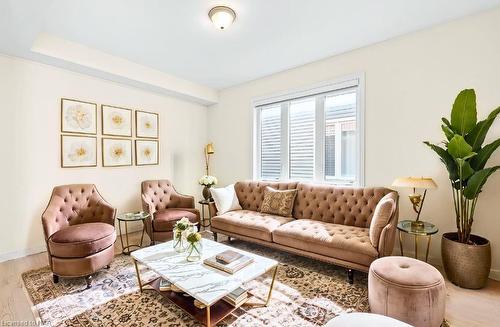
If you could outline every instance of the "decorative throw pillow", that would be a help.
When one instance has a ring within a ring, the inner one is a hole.
[[[230,211],[237,210],[241,210],[242,208],[239,203],[234,187],[234,183],[223,188],[210,188],[210,191],[216,206],[217,210],[217,214],[220,215]]]
[[[291,216],[293,208],[295,198],[297,193],[297,189],[289,190],[276,190],[268,186],[264,189],[264,199],[262,203],[261,210],[262,213],[265,213],[289,217]]]
[[[388,223],[393,214],[396,207],[397,197],[397,193],[391,192],[384,196],[379,202],[376,207],[370,224],[369,233],[369,237],[371,242],[374,247],[378,248],[378,245],[381,233],[383,229]]]

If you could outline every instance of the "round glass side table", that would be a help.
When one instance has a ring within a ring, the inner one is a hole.
[[[427,262],[428,258],[431,239],[432,235],[436,234],[439,230],[435,225],[427,222],[421,222],[420,226],[415,226],[414,221],[410,220],[403,220],[398,223],[397,228],[399,232],[399,238],[401,255],[403,256],[403,233],[405,234],[414,235],[415,258],[418,259],[418,241],[420,237],[427,237],[427,245],[425,258],[425,262]]]
[[[145,225],[144,220],[150,217],[150,214],[145,212],[139,211],[141,212],[132,212],[122,213],[117,215],[118,224],[120,236],[120,240],[122,248],[122,253],[128,255],[132,252],[131,248],[141,248],[142,246],[145,230]],[[129,244],[128,227],[128,223],[136,221],[143,221],[143,226],[140,243],[138,244]],[[125,226],[125,239],[126,243],[124,244],[122,229],[121,226],[123,222]]]

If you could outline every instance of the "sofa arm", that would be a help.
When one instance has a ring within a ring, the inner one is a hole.
[[[190,208],[194,209],[195,207],[195,201],[193,196],[185,195],[178,193],[174,193],[171,197],[171,202],[175,203],[175,207],[178,208]],[[167,206],[170,207],[172,206]]]
[[[379,249],[380,243],[382,238],[384,237],[383,232],[387,233],[387,231],[390,231],[390,227],[394,228],[397,223],[398,215],[398,196],[397,192],[390,192],[383,197],[378,203],[375,209],[369,228],[369,235],[370,241],[375,248]]]
[[[215,217],[217,214],[217,209],[215,203],[216,202],[210,202],[209,205],[209,213],[210,217]]]
[[[114,226],[115,222],[116,212],[118,210],[104,200],[101,200],[98,205],[102,209],[103,213],[100,221]]]

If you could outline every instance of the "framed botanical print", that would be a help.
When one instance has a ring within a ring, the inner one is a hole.
[[[92,136],[61,135],[61,168],[86,167],[97,167],[97,137]]]
[[[93,134],[93,135],[97,134],[97,104],[88,102],[63,98],[61,100],[61,132],[66,133]]]
[[[159,165],[159,142],[156,140],[136,140],[135,150],[136,152],[136,166],[149,165]]]
[[[132,137],[132,110],[124,108],[106,105],[101,105],[102,131],[102,135]]]
[[[104,167],[132,166],[132,140],[128,139],[110,138],[102,138],[102,163]]]
[[[159,138],[159,116],[157,113],[153,113],[136,110],[136,137],[141,138]]]

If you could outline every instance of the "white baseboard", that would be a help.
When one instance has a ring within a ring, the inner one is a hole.
[[[27,249],[26,249],[8,252],[2,253],[0,255],[0,262],[3,262],[11,260],[16,259],[30,255],[39,253],[47,251],[45,245],[44,245],[36,247]]]

